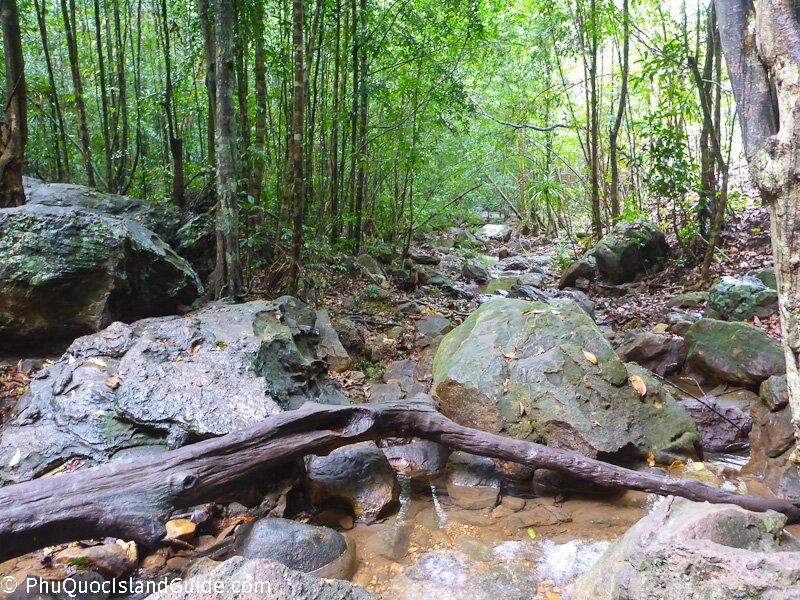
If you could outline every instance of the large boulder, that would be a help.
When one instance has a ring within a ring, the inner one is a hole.
[[[74,458],[91,464],[146,451],[157,451],[250,426],[267,417],[310,400],[331,403],[346,403],[344,396],[325,375],[326,364],[317,358],[316,311],[291,298],[273,302],[259,301],[238,305],[219,305],[182,317],[151,318],[128,325],[119,322],[96,334],[77,339],[60,360],[42,371],[31,383],[12,414],[0,438],[0,484],[20,482],[40,476]]]
[[[323,579],[291,569],[277,562],[267,559],[248,559],[236,556],[225,561],[206,573],[201,574],[185,581],[173,591],[163,591],[149,596],[144,600],[253,600],[263,598],[274,600],[295,600],[299,599],[320,600],[380,600],[380,598],[349,582],[332,579]],[[163,586],[168,590],[173,590],[168,586]]]
[[[475,233],[475,238],[482,242],[488,242],[492,241],[499,242],[507,242],[511,237],[513,230],[508,224],[485,224]]]
[[[187,260],[203,279],[209,276],[215,267],[216,252],[215,221],[213,215],[209,213],[204,213],[191,218],[178,229],[173,242],[173,246],[178,254]]]
[[[580,258],[572,263],[563,270],[558,287],[562,289],[575,286],[578,279],[582,279],[593,280],[597,273],[597,264],[594,250],[590,250]]]
[[[181,224],[181,213],[177,208],[163,201],[153,200],[145,200],[116,194],[104,193],[94,189],[79,185],[67,183],[46,183],[40,180],[25,177],[24,182],[27,204],[55,207],[73,207],[82,208],[98,214],[136,221],[171,244]]]
[[[751,325],[740,322],[728,322],[705,318],[697,321],[689,329],[685,337],[687,345],[687,361],[690,368],[712,381],[721,382],[729,382],[749,386],[756,386],[773,375],[785,373],[785,359],[781,346],[761,330]]]
[[[713,599],[740,600],[755,598],[777,600],[800,597],[800,543],[783,530],[788,519],[777,512],[753,513],[732,505],[700,503],[670,497],[661,502],[653,513],[643,518],[621,538],[613,543],[594,567],[576,582],[573,600],[614,600],[628,598],[675,600]]]
[[[487,268],[476,259],[467,259],[462,266],[461,273],[466,280],[475,281],[479,283],[486,283],[492,278]]]
[[[175,313],[180,305],[190,305],[203,291],[200,280],[189,264],[151,231],[131,220],[118,219],[80,208],[30,204],[23,207],[0,210],[0,343],[24,345],[50,345],[101,329],[116,320],[130,321],[144,317]]]
[[[696,427],[689,416],[648,372],[633,365],[626,367],[587,314],[574,301],[558,300],[547,303],[508,299],[497,299],[482,306],[442,341],[435,358],[433,390],[441,404],[442,412],[459,423],[492,432],[578,451],[586,455],[625,458],[644,456],[651,450],[666,457],[693,454],[699,439]],[[634,375],[641,378],[648,388],[641,398],[629,379]]]
[[[738,278],[725,276],[710,290],[706,314],[711,317],[732,321],[747,321],[754,317],[765,318],[777,312],[778,308],[778,296],[776,290],[768,287],[760,280],[755,277],[746,277]]]
[[[686,358],[686,347],[683,339],[677,336],[638,331],[629,333],[625,338],[618,352],[626,362],[635,362],[661,376],[669,375],[678,371],[682,368]]]
[[[662,268],[670,250],[664,234],[658,227],[644,220],[617,224],[598,244],[595,249],[595,256],[598,270],[610,281],[616,285],[632,281],[639,275],[653,272]]]

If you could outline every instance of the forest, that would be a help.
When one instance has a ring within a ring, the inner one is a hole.
[[[440,0],[0,0],[3,108],[0,123],[0,562],[0,595],[10,598],[370,598],[647,599],[800,597],[800,204],[799,182],[800,20],[794,0]]]

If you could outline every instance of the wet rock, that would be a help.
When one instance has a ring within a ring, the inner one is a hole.
[[[597,244],[595,254],[598,269],[613,285],[633,281],[638,275],[655,272],[662,268],[670,250],[663,232],[654,224],[643,221],[620,223]]]
[[[475,281],[479,283],[486,283],[492,278],[488,270],[485,266],[475,259],[469,259],[462,265],[461,273],[464,278],[471,281]]]
[[[540,273],[536,273],[531,272],[531,273],[521,273],[518,279],[520,285],[524,285],[529,286],[536,288],[541,288],[544,283],[544,276]]]
[[[401,303],[397,308],[404,315],[417,315],[421,314],[421,307],[418,303],[413,301]]]
[[[777,410],[772,410],[765,402],[761,401],[754,403],[749,410],[753,421],[752,430],[749,437],[751,450],[749,462],[742,471],[760,477],[770,490],[779,497],[800,501],[800,468],[794,462],[791,456],[795,446],[796,432],[792,422],[791,410],[788,404]]]
[[[645,332],[629,332],[619,350],[620,356],[627,362],[635,362],[659,375],[664,376],[680,371],[686,359],[686,347],[683,339],[675,336]]]
[[[114,543],[110,543],[86,547],[78,546],[72,546],[58,552],[53,556],[53,561],[58,564],[74,566],[82,571],[93,571],[108,579],[118,578],[131,572],[136,568],[136,564],[121,545]]]
[[[555,297],[571,300],[575,302],[590,318],[594,319],[594,309],[595,305],[584,292],[577,290],[564,290],[555,293]]]
[[[417,273],[409,269],[399,269],[387,268],[385,272],[391,283],[397,289],[404,291],[412,291],[417,288],[418,278]]]
[[[378,403],[395,402],[403,398],[403,391],[398,383],[375,383],[377,384],[372,384],[367,392],[367,397],[370,403]]]
[[[660,503],[655,511],[641,520],[620,539],[612,544],[596,565],[575,586],[574,600],[608,600],[620,598],[760,598],[776,600],[800,595],[800,543],[784,531],[786,517],[776,512],[752,513],[735,506],[692,502],[675,498],[668,498]]]
[[[699,307],[706,303],[710,293],[701,291],[699,292],[690,292],[678,295],[670,299],[667,304],[667,307],[672,308],[694,308]]]
[[[184,581],[184,592],[164,592],[148,596],[146,600],[251,600],[255,598],[270,598],[270,600],[291,600],[302,599],[325,600],[380,600],[380,598],[349,582],[331,579],[324,579],[292,570],[279,563],[266,559],[248,559],[237,556],[225,561],[209,572]]]
[[[320,336],[317,343],[317,357],[326,361],[331,371],[336,372],[342,372],[350,369],[353,361],[344,347],[339,338],[336,330],[333,326],[327,312],[323,310],[316,310],[316,317],[315,328]]]
[[[750,275],[761,281],[765,286],[773,290],[777,290],[777,281],[775,269],[770,267],[751,273]]]
[[[501,260],[496,264],[496,268],[501,271],[526,271],[530,266],[528,259],[521,256],[510,256]]]
[[[781,346],[759,329],[751,325],[739,322],[728,322],[705,318],[698,321],[691,326],[685,337],[688,351],[687,360],[690,367],[713,381],[725,381],[744,385],[756,386],[771,376],[785,373],[785,359]]]
[[[479,229],[475,234],[476,239],[482,242],[488,242],[492,241],[501,242],[507,242],[510,240],[512,233],[512,228],[506,224],[486,224]]]
[[[747,448],[749,444],[749,435],[752,425],[752,420],[749,415],[736,406],[723,406],[713,398],[706,396],[702,400],[688,399],[681,401],[683,408],[691,415],[697,426],[705,451],[714,452],[734,452]]]
[[[529,285],[515,285],[510,289],[508,296],[509,298],[548,302],[550,297],[537,288]]]
[[[233,549],[234,554],[249,559],[269,559],[294,570],[320,577],[335,579],[348,579],[354,568],[354,552],[343,535],[332,529],[279,518],[265,518],[241,525],[237,531]]]
[[[446,474],[446,480],[447,492],[454,504],[464,509],[473,510],[492,508],[498,503],[502,480],[501,469],[492,459],[473,455],[462,452],[454,452],[447,463]]]
[[[0,471],[0,483],[22,482],[40,475],[75,457],[88,464],[105,462],[120,452],[138,449],[176,447],[203,437],[220,435],[255,424],[267,417],[310,400],[332,403],[346,403],[344,396],[326,376],[325,363],[316,357],[316,312],[297,300],[284,298],[274,302],[258,301],[237,305],[214,305],[185,317],[167,317],[142,320],[130,325],[116,323],[96,334],[76,339],[61,359],[38,374],[18,404],[0,439],[0,463],[8,466]]]
[[[386,275],[385,275],[381,266],[377,260],[368,254],[360,254],[356,260],[362,271],[374,284],[381,285],[387,281]]]
[[[447,233],[454,237],[455,242],[459,245],[469,247],[478,245],[478,239],[470,232],[465,229],[456,227],[452,227],[447,230]]]
[[[409,359],[394,361],[388,365],[383,377],[384,383],[389,384],[398,384],[407,397],[411,397],[419,393],[423,393],[427,391],[427,386],[417,378],[417,364],[413,361]]]
[[[584,278],[589,280],[593,280],[597,273],[597,264],[594,250],[590,250],[582,257],[565,268],[561,276],[559,284],[559,288],[563,289],[569,287],[573,287],[579,278]]]
[[[204,291],[198,277],[189,264],[153,233],[136,222],[106,216],[81,208],[29,204],[22,207],[0,210],[0,344],[29,345],[56,344],[103,328],[115,320],[131,321],[142,317],[176,313],[179,305],[189,305]]]
[[[629,371],[588,316],[573,301],[557,300],[548,304],[507,299],[498,299],[484,304],[459,327],[446,336],[439,348],[434,364],[434,392],[441,405],[443,413],[461,424],[508,436],[575,450],[589,456],[622,454],[644,456],[651,450],[673,456],[692,454],[699,438],[693,421],[656,380],[634,366],[630,367],[632,374],[644,373],[649,393],[643,400],[629,383]]]
[[[340,448],[325,456],[315,456],[307,459],[307,469],[306,488],[311,502],[316,506],[330,502],[338,502],[350,505],[357,519],[367,523],[373,523],[385,516],[398,504],[399,488],[395,473],[383,452],[373,442],[369,442]]]
[[[425,317],[417,321],[416,329],[426,338],[432,339],[445,334],[452,330],[453,327],[451,321],[446,317],[439,315],[435,315],[431,316]]]
[[[50,207],[72,207],[81,208],[101,215],[131,220],[150,230],[166,242],[172,243],[180,226],[181,214],[177,208],[165,202],[154,199],[142,199],[116,194],[104,193],[94,189],[79,185],[67,183],[46,183],[40,180],[26,177],[23,181],[26,195],[26,204]]]
[[[778,306],[778,298],[776,290],[765,286],[762,281],[753,277],[734,278],[725,276],[710,290],[706,313],[710,317],[733,321],[747,321],[754,317],[765,318],[777,312]]]
[[[451,453],[450,449],[440,444],[427,440],[418,440],[410,443],[383,448],[383,452],[392,466],[397,472],[407,476],[413,477],[433,475],[443,472],[448,463],[448,459]]]
[[[781,410],[787,406],[789,402],[787,380],[786,375],[775,375],[765,380],[761,385],[759,391],[759,395],[760,399],[769,410],[773,412]]]
[[[437,265],[441,262],[440,258],[434,255],[418,252],[412,252],[410,256],[411,260],[418,264],[433,265]]]
[[[209,212],[193,217],[178,229],[173,244],[176,251],[180,256],[187,260],[202,279],[208,277],[214,269],[216,256],[215,233],[215,219]]]
[[[350,357],[356,360],[363,359],[366,354],[366,339],[364,334],[360,327],[350,319],[344,318],[336,318],[332,324],[339,338],[340,342],[347,352]]]

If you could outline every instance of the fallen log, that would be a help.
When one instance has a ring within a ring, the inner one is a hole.
[[[592,459],[576,453],[509,438],[461,426],[440,414],[427,403],[413,400],[371,405],[337,406],[307,404],[300,409],[279,414],[247,429],[180,448],[154,458],[121,461],[0,488],[0,562],[49,545],[82,539],[109,536],[130,540],[151,548],[165,536],[164,523],[174,510],[221,499],[263,478],[271,470],[306,454],[324,454],[340,446],[392,436],[425,438],[467,452],[567,474],[607,487],[632,489],[663,495],[674,495],[697,501],[735,504],[752,511],[774,510],[785,514],[792,523],[800,522],[800,505],[781,499],[740,495],[707,486],[695,480],[682,480],[632,470]]]

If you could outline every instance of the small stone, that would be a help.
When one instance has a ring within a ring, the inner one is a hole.
[[[166,566],[169,570],[174,571],[179,571],[183,569],[190,562],[190,558],[186,556],[175,556],[166,561]]]
[[[197,529],[197,525],[189,519],[175,519],[167,522],[166,527],[167,533],[166,538],[171,539],[190,540],[195,534]]]
[[[159,554],[153,554],[148,556],[142,561],[141,568],[149,572],[154,572],[159,570],[166,565],[166,560],[163,555]]]

